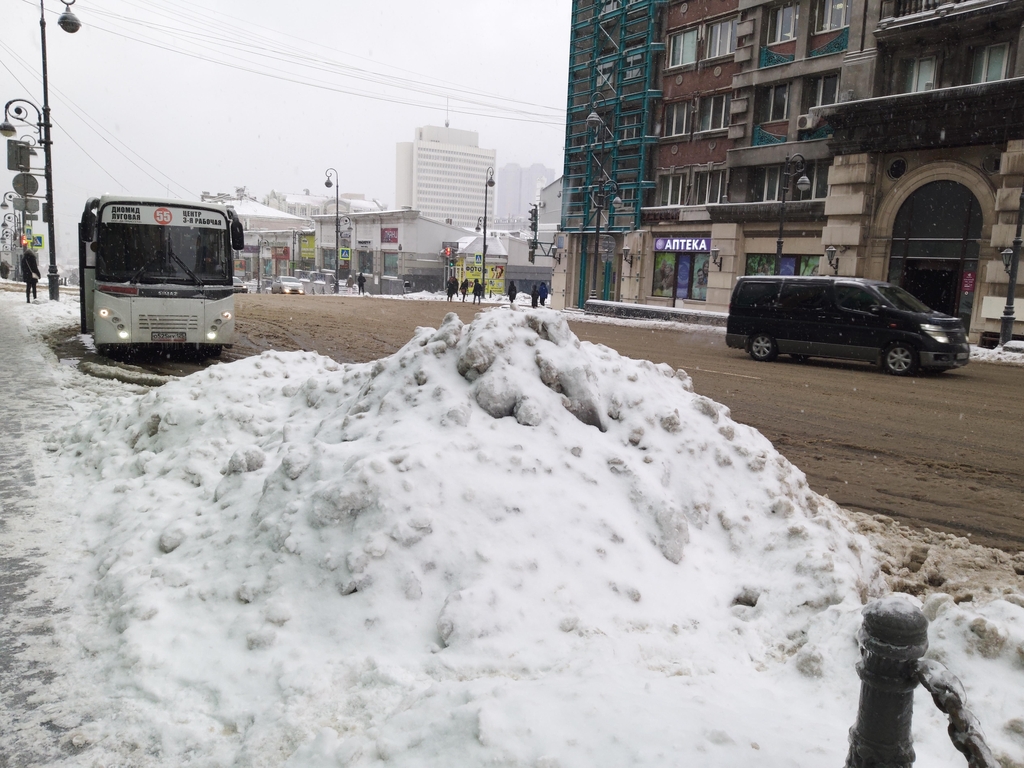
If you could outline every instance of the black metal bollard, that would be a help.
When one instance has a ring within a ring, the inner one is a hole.
[[[857,720],[850,732],[850,748],[845,768],[909,768],[915,760],[911,731],[914,690],[917,684],[917,662],[928,648],[927,632],[928,622],[922,612],[906,599],[896,596],[888,596],[870,604],[863,610],[863,624],[857,636],[863,658],[856,668],[862,681]]]

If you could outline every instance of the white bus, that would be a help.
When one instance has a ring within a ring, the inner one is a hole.
[[[79,229],[79,253],[82,333],[91,333],[99,353],[110,356],[148,349],[163,351],[188,350],[203,356],[216,356],[234,341],[233,249],[243,250],[243,227],[232,207],[154,198],[105,196],[87,201]]]

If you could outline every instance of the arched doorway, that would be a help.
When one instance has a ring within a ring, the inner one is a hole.
[[[959,316],[968,330],[973,306],[983,219],[979,202],[968,188],[955,181],[943,180],[929,183],[919,188],[903,203],[894,221],[888,276],[889,281],[900,285],[932,308],[952,316]]]

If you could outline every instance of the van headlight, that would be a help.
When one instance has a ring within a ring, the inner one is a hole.
[[[920,329],[937,342],[943,344],[947,344],[951,343],[948,335],[949,331],[941,326],[930,324],[921,324]]]

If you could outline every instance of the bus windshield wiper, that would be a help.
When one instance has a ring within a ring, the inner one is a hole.
[[[128,282],[131,284],[136,284],[156,260],[155,258],[149,258],[143,265],[131,278]]]
[[[189,277],[191,277],[199,287],[205,287],[205,283],[172,251],[168,252],[172,259],[179,264]]]

